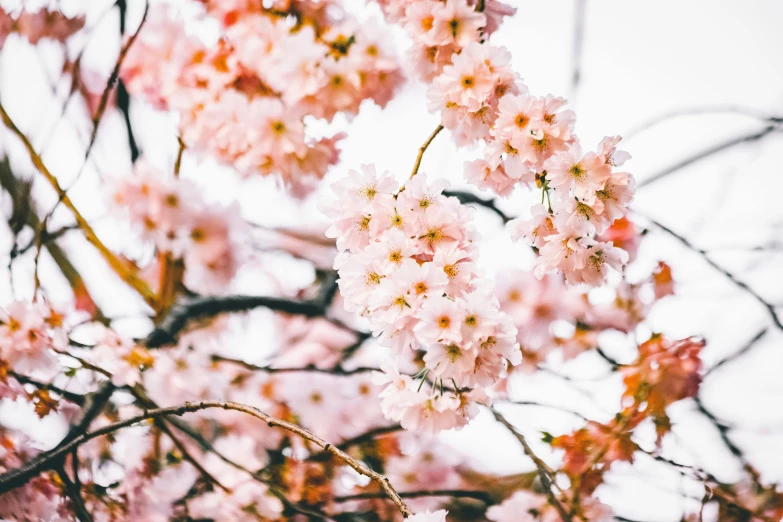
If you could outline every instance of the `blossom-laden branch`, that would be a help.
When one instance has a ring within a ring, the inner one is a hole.
[[[88,222],[82,215],[61,187],[57,179],[48,169],[28,139],[15,124],[6,111],[4,107],[0,102],[0,116],[6,126],[24,145],[32,162],[38,170],[46,179],[55,191],[62,202],[72,213],[79,227],[84,234],[86,239],[95,247],[118,276],[141,295],[147,304],[154,307],[156,300],[155,294],[143,279],[139,277],[135,270],[113,253],[98,237]]]
[[[264,421],[271,427],[281,428],[297,435],[337,457],[358,473],[367,477],[376,482],[395,504],[405,518],[413,514],[390,483],[389,479],[370,469],[337,447],[295,424],[272,417],[255,407],[227,401],[203,401],[196,403],[186,403],[182,405],[146,411],[141,414],[100,428],[78,436],[52,450],[42,453],[18,468],[0,475],[0,494],[19,486],[42,471],[49,469],[65,456],[79,446],[92,439],[106,435],[147,420],[176,416],[216,408],[244,413]]]

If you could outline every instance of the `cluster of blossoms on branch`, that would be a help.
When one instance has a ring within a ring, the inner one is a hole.
[[[49,39],[64,42],[71,36],[81,30],[85,24],[85,16],[68,17],[58,10],[51,10],[42,8],[34,12],[23,9],[16,13],[7,11],[0,5],[0,50],[10,34],[16,33],[34,45],[43,39]]]
[[[202,293],[217,293],[226,287],[232,280],[240,263],[243,239],[246,235],[247,227],[237,204],[224,207],[204,201],[200,187],[191,180],[175,177],[166,178],[163,173],[142,161],[136,163],[134,176],[119,178],[111,189],[112,206],[126,216],[142,238],[153,243],[157,252],[183,261],[185,282],[189,288]],[[156,269],[162,269],[159,263],[151,266]]]
[[[321,2],[287,2],[278,10],[267,8],[260,2],[205,2],[207,20],[220,25],[220,39],[211,46],[185,33],[186,27],[165,10],[155,10],[123,63],[122,76],[130,92],[142,96],[159,108],[173,110],[178,114],[181,136],[190,149],[203,152],[235,168],[243,175],[274,175],[296,190],[308,192],[338,158],[337,145],[343,134],[323,137],[309,127],[318,119],[330,122],[339,114],[351,119],[365,99],[384,107],[403,80],[399,65],[385,29],[372,22],[360,23],[345,12],[338,3],[330,0]]]
[[[430,81],[442,72],[444,68],[451,63],[453,55],[473,43],[483,41],[499,27],[504,17],[513,15],[516,9],[497,0],[468,1],[464,0],[376,0],[381,7],[388,21],[402,25],[413,42],[406,56],[417,77],[425,81]],[[483,10],[476,9],[483,4]]]
[[[471,210],[456,199],[441,195],[448,182],[428,182],[426,175],[420,173],[401,189],[388,172],[378,176],[373,166],[364,166],[361,172],[351,171],[347,177],[332,185],[336,198],[324,204],[324,210],[336,223],[326,234],[336,238],[338,250],[344,251],[335,261],[346,310],[356,312],[367,318],[381,342],[402,356],[410,356],[422,349],[424,367],[415,377],[399,374],[393,365],[389,365],[377,382],[388,383],[381,395],[384,413],[407,429],[433,432],[463,426],[477,413],[476,403],[486,402],[485,389],[505,375],[507,363],[517,364],[522,360],[515,340],[516,332],[508,317],[501,313],[488,280],[481,277],[475,264],[477,234],[471,223]]]

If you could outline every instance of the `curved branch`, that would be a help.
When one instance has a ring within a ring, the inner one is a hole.
[[[675,164],[638,182],[637,189],[649,185],[699,161],[706,158],[744,143],[754,142],[759,140],[778,129],[780,124],[776,123],[766,127],[760,131],[747,135],[740,136],[717,144]]]
[[[536,468],[549,503],[557,510],[563,522],[571,522],[572,518],[568,513],[560,501],[556,497],[552,488],[555,484],[554,479],[554,474],[550,467],[533,452],[526,439],[503,415],[494,408],[489,409],[497,421],[504,425],[521,444],[525,453],[533,462]]]
[[[418,153],[412,172],[410,176],[411,179],[417,174],[425,152],[436,136],[444,129],[443,125],[438,125],[438,126],[429,137],[425,143],[420,147]]]
[[[398,493],[401,498],[439,497],[468,498],[478,500],[486,504],[492,504],[492,499],[489,493],[479,490],[423,490],[419,491],[401,492]],[[366,492],[355,494],[336,497],[332,500],[337,503],[355,500],[361,500],[382,498],[386,496],[381,492]]]
[[[764,306],[767,310],[774,323],[779,329],[783,330],[783,323],[778,316],[774,305],[767,301],[748,285],[744,282],[740,280],[733,274],[715,262],[706,251],[695,246],[688,239],[662,224],[648,217],[643,216],[654,225],[676,239],[686,247],[694,252],[698,253],[707,263],[722,274],[736,286],[744,291]]]
[[[469,192],[461,191],[444,191],[442,195],[449,197],[456,197],[462,204],[476,204],[485,208],[493,212],[500,217],[504,224],[508,222],[513,218],[506,214],[499,208],[497,206],[494,199],[487,200],[483,199],[476,195]]]
[[[146,411],[139,415],[103,427],[89,433],[79,435],[68,442],[52,450],[42,453],[18,468],[0,475],[0,494],[22,485],[28,480],[42,471],[49,469],[58,464],[64,456],[89,440],[105,435],[147,420],[170,416],[178,416],[203,410],[217,408],[245,413],[266,422],[269,426],[281,428],[297,435],[339,458],[358,473],[367,477],[376,482],[395,504],[405,518],[413,514],[400,496],[393,488],[388,478],[370,469],[335,446],[318,437],[307,430],[295,424],[269,416],[258,408],[233,402],[215,401],[203,401],[196,403],[186,403],[182,405]]]
[[[97,236],[91,226],[75,206],[60,185],[57,179],[47,168],[27,137],[21,131],[12,120],[0,102],[0,117],[6,126],[24,145],[32,162],[39,172],[41,172],[55,191],[62,202],[72,213],[79,227],[83,232],[87,240],[95,247],[118,276],[141,295],[148,304],[154,307],[156,299],[154,293],[146,282],[138,276],[136,272],[112,252]]]

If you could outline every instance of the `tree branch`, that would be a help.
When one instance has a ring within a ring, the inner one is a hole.
[[[481,501],[486,504],[491,504],[493,500],[488,492],[477,490],[420,490],[422,491],[399,492],[401,498],[441,497],[464,498],[469,498]],[[355,500],[375,499],[387,496],[382,492],[366,492],[361,493],[336,497],[332,500],[339,503]]]
[[[33,164],[44,176],[53,188],[62,202],[71,212],[86,238],[100,253],[111,267],[124,281],[141,295],[147,303],[154,307],[155,301],[155,295],[144,280],[139,277],[127,264],[121,260],[103,244],[87,221],[81,214],[61,187],[56,177],[50,172],[36,152],[28,139],[15,124],[0,102],[0,116],[6,126],[24,145]]]
[[[700,152],[642,180],[637,183],[637,188],[641,188],[656,182],[678,171],[699,161],[744,143],[754,142],[759,140],[778,129],[779,124],[775,123],[766,127],[762,131],[757,131],[751,134],[741,136],[722,142]]]
[[[748,285],[742,281],[736,278],[736,276],[715,262],[706,251],[697,247],[684,237],[662,224],[648,217],[642,216],[657,227],[676,239],[686,247],[692,251],[698,254],[711,266],[726,277],[736,286],[744,291],[755,299],[764,306],[767,310],[774,323],[779,329],[783,330],[783,324],[777,314],[774,305],[767,301]]]
[[[396,505],[405,518],[413,514],[391,485],[389,479],[377,473],[336,447],[297,425],[270,416],[257,408],[233,402],[213,401],[204,401],[197,403],[186,403],[182,405],[146,411],[141,414],[100,428],[92,432],[80,435],[50,451],[44,452],[17,468],[0,475],[0,494],[20,486],[40,472],[50,468],[69,452],[90,440],[119,430],[146,420],[170,416],[178,416],[203,410],[217,408],[245,413],[266,422],[270,427],[278,427],[296,434],[340,459],[357,472],[376,482]]]
[[[738,351],[722,359],[710,368],[708,370],[704,375],[705,378],[719,368],[737,359],[749,351],[765,336],[769,329],[765,328],[760,331],[751,339]]]
[[[419,149],[418,153],[412,172],[410,176],[411,179],[417,174],[425,152],[436,136],[444,129],[443,125],[439,125],[432,133],[422,146]]]
[[[493,212],[500,217],[504,224],[513,219],[496,206],[496,199],[485,200],[476,195],[469,192],[461,191],[444,191],[442,195],[450,197],[456,197],[462,204],[476,204],[485,208]]]
[[[572,518],[557,498],[552,488],[555,483],[553,473],[549,466],[535,454],[527,442],[525,437],[499,412],[493,408],[489,408],[496,420],[506,427],[519,442],[522,446],[525,453],[533,462],[536,468],[544,490],[549,502],[558,512],[563,522],[571,522]]]

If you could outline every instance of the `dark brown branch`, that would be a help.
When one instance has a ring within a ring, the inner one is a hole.
[[[443,195],[451,197],[456,197],[462,204],[476,204],[485,208],[493,212],[500,217],[504,224],[513,219],[507,215],[500,209],[497,206],[494,199],[487,200],[483,199],[476,195],[469,192],[459,191],[444,191]]]
[[[136,31],[122,47],[103,92],[95,115],[92,120],[93,127],[84,158],[85,162],[88,159],[97,137],[98,129],[106,108],[111,91],[118,79],[122,64],[127,54],[139,35],[146,21],[149,9],[149,1],[145,2],[145,9],[140,23]],[[121,15],[123,14],[121,8]]]
[[[267,373],[321,373],[342,376],[350,376],[358,374],[379,371],[379,368],[367,367],[359,367],[348,370],[344,369],[340,366],[336,366],[331,368],[321,368],[311,365],[300,367],[276,367],[260,366],[240,360],[225,357],[218,355],[211,355],[212,362],[223,362],[237,365],[249,370]]]
[[[245,413],[266,422],[270,427],[279,427],[297,435],[339,458],[358,473],[367,477],[379,484],[405,517],[410,516],[412,512],[393,488],[387,478],[370,469],[338,448],[297,425],[270,416],[257,408],[233,402],[213,401],[204,401],[197,403],[186,403],[182,405],[146,411],[142,414],[100,428],[92,432],[79,435],[67,443],[47,452],[43,452],[20,467],[0,475],[0,494],[22,485],[37,474],[58,464],[66,454],[90,440],[122,429],[146,420],[177,416],[208,409],[217,408]]]
[[[766,308],[775,325],[783,331],[783,324],[777,314],[774,305],[767,301],[748,285],[739,279],[733,274],[715,262],[709,254],[704,250],[695,246],[687,239],[666,226],[646,216],[647,220],[668,234],[676,239],[690,250],[698,254],[711,266],[726,277],[736,286],[751,296]]]
[[[205,297],[197,298],[173,307],[160,324],[147,337],[144,343],[148,348],[153,348],[176,342],[177,336],[186,326],[189,320],[213,317],[223,313],[229,313],[244,312],[261,307],[280,312],[309,317],[316,317],[324,315],[325,311],[323,305],[316,301],[297,301],[267,296],[236,296]]]
[[[126,128],[131,156],[131,162],[135,163],[140,154],[138,146],[133,133],[132,124],[130,117],[130,96],[123,81],[119,79],[117,85],[117,106],[123,116]],[[127,0],[117,0],[116,4],[119,11],[119,27],[121,37],[125,34],[126,28]]]
[[[73,505],[74,513],[80,522],[93,522],[93,518],[87,509],[81,495],[81,489],[75,482],[71,480],[64,468],[61,466],[56,471],[57,475],[59,476],[65,487],[65,492],[70,499]]]
[[[345,440],[338,445],[338,448],[345,450],[353,446],[362,444],[371,440],[378,436],[402,431],[402,427],[398,424],[387,426],[374,428],[355,437]]]
[[[29,384],[39,389],[53,391],[65,399],[77,405],[83,405],[85,402],[85,395],[74,393],[63,389],[54,385],[37,381],[26,376],[15,372],[9,372],[9,375],[16,379],[18,381],[23,384]]]
[[[766,127],[762,130],[754,133],[733,138],[715,145],[683,160],[669,167],[642,180],[637,183],[637,188],[644,187],[669,176],[684,168],[704,159],[744,143],[748,143],[757,141],[777,130],[780,124],[774,124]]]

